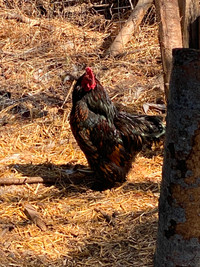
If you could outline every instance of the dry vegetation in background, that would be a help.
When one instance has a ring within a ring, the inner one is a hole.
[[[121,25],[117,19],[109,21],[99,14],[91,11],[76,14],[74,10],[68,11],[65,16],[46,14],[46,16],[39,16],[37,8],[33,4],[29,6],[30,1],[1,1],[0,8],[0,128],[0,179],[40,178],[53,181],[53,185],[41,184],[32,184],[0,186],[0,266],[135,266],[139,267],[152,266],[157,226],[157,208],[162,162],[162,149],[158,148],[139,155],[136,160],[125,184],[118,188],[101,192],[92,191],[87,184],[87,174],[79,172],[80,165],[87,165],[86,159],[73,138],[68,121],[71,104],[71,94],[68,93],[73,82],[65,78],[69,73],[76,76],[82,74],[86,65],[91,66],[109,93],[113,100],[143,113],[143,103],[154,103],[164,97],[160,86],[161,65],[156,23],[148,23],[148,16],[125,50],[127,52],[117,58],[102,58],[104,40]],[[23,211],[27,203],[32,205],[41,216],[47,227],[43,231],[26,217]],[[33,21],[24,21],[12,15],[29,16]],[[71,180],[70,175],[77,172],[77,180]],[[83,10],[87,5],[75,7]],[[152,113],[157,114],[155,110],[149,110],[148,114]]]

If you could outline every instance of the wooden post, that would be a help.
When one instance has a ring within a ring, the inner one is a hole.
[[[180,19],[179,11],[178,0],[155,0],[156,5],[156,9],[158,17],[159,25],[159,33],[161,52],[162,61],[163,65],[164,77],[164,86],[165,90],[166,100],[168,99],[169,89],[169,83],[172,65],[172,49],[175,48],[181,48],[182,46],[182,39]]]
[[[200,158],[200,51],[191,49],[177,49],[173,50],[174,59],[170,85],[170,90],[168,106],[165,147],[163,171],[163,176],[159,206],[159,221],[157,241],[157,246],[155,256],[155,267],[166,266],[186,266],[199,267],[200,261],[200,166],[199,162]]]
[[[183,47],[186,48],[191,48],[200,49],[200,18],[199,20],[200,12],[200,5],[199,0],[179,0],[180,13],[181,19],[181,24],[183,40]]]

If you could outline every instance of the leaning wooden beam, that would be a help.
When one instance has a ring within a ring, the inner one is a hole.
[[[164,74],[164,84],[165,90],[166,100],[168,99],[169,85],[170,76],[172,67],[172,49],[175,48],[182,48],[182,39],[180,19],[179,10],[178,0],[155,0],[156,5],[156,9],[159,23],[159,33],[161,52],[162,61]]]
[[[138,28],[148,9],[149,9],[153,2],[153,0],[139,0],[136,6],[131,14],[129,18],[123,27],[120,31],[115,39],[107,51],[106,54],[108,54],[112,56],[115,56],[119,54],[124,50],[125,46],[129,41],[134,33]]]

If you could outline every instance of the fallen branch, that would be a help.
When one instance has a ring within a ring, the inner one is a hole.
[[[131,38],[133,34],[137,29],[141,22],[144,17],[144,16],[152,4],[153,2],[153,0],[139,0],[136,6],[131,14],[129,18],[123,27],[120,31],[115,39],[109,48],[106,52],[106,55],[110,54],[111,56],[115,56],[119,54],[123,51],[124,47],[129,41]]]
[[[61,183],[63,182],[67,184],[75,184],[73,185],[84,183],[90,183],[91,181],[95,182],[95,177],[91,177],[91,173],[94,173],[89,170],[79,169],[67,169],[62,173],[62,177],[61,177],[57,175],[53,176],[45,175],[45,177],[37,176],[30,176],[32,177],[25,176],[21,178],[18,178],[13,175],[8,176],[0,178],[0,186],[3,185],[16,185],[31,184],[40,183],[51,184],[55,184],[59,182]]]
[[[51,178],[43,178],[38,176],[34,177],[30,177],[18,178],[10,176],[4,178],[0,178],[0,185],[19,185],[26,184],[43,183],[49,183],[54,184],[55,182],[55,180]]]

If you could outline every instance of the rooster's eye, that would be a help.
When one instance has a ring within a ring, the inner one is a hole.
[[[81,86],[77,86],[76,89],[78,91],[80,91],[82,87]]]

